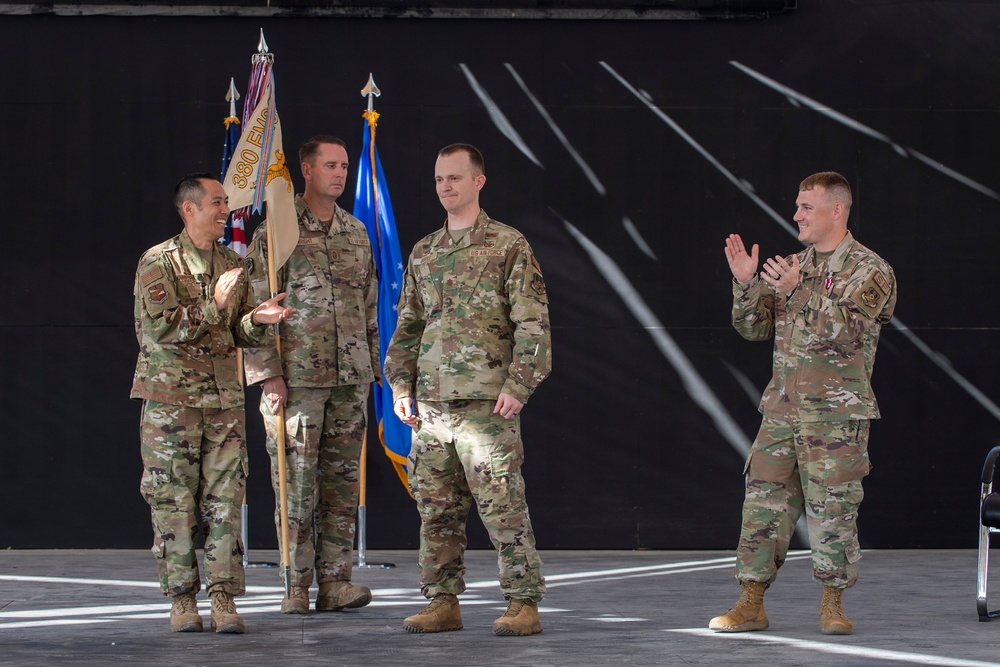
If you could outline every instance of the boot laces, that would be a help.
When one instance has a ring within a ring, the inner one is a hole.
[[[754,593],[750,587],[744,586],[738,599],[728,613],[735,612],[759,604],[759,602],[754,600],[755,596]]]
[[[177,614],[197,613],[197,606],[195,598],[193,595],[182,595],[173,597],[173,606]]]
[[[233,598],[230,594],[223,592],[212,595],[213,604],[213,608],[217,613],[236,614],[235,604]]]
[[[525,600],[521,599],[510,599],[508,607],[502,617],[515,617],[519,614],[525,603]]]
[[[840,599],[840,595],[833,593],[829,593],[823,596],[821,604],[821,611],[829,615],[847,619],[843,608]]]
[[[433,613],[438,607],[446,605],[448,596],[444,595],[436,595],[431,601],[419,614],[420,615]]]

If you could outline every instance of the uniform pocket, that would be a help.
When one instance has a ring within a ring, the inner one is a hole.
[[[358,288],[362,286],[367,267],[361,247],[352,243],[340,249],[330,251],[330,267],[332,282],[342,287]]]
[[[820,483],[825,486],[837,486],[860,480],[869,474],[871,468],[867,449],[869,426],[869,420],[858,420],[839,423],[827,445],[827,450],[821,465],[813,467],[818,474]]]
[[[152,554],[159,560],[162,560],[166,555],[166,549],[164,544],[162,540],[158,535],[154,535],[154,540],[151,549]]]
[[[171,482],[171,460],[160,460],[150,456],[143,456],[144,469],[140,485],[141,494],[151,506],[156,507],[173,504],[175,500],[174,488]]]

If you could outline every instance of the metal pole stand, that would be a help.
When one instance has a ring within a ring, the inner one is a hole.
[[[392,563],[367,563],[366,528],[366,505],[361,505],[358,509],[358,562],[355,567],[369,569],[388,569],[397,567]]]
[[[243,564],[244,568],[268,567],[277,567],[277,563],[271,562],[250,562],[248,555],[249,548],[248,545],[248,505],[245,501],[241,509],[241,535],[244,547],[243,560]]]

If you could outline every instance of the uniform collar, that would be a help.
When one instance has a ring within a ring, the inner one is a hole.
[[[295,204],[296,212],[300,225],[308,231],[326,233],[332,230],[333,225],[329,230],[324,222],[320,220],[309,207],[301,194],[295,194]],[[335,203],[334,221],[343,224],[343,209]]]
[[[211,273],[211,266],[207,265],[200,251],[196,246],[188,233],[187,229],[183,229],[179,237],[180,245],[184,255],[184,258],[190,268],[192,274],[206,274]],[[216,252],[215,246],[218,245],[214,243],[211,249],[213,259]]]
[[[830,258],[830,265],[831,271],[840,272],[844,267],[847,257],[855,243],[852,234],[848,231],[845,237],[834,251]]]
[[[481,208],[476,220],[470,230],[457,243],[452,240],[448,230],[447,218],[442,228],[431,240],[431,245],[440,248],[464,247],[474,245],[483,245],[487,229],[491,221],[489,217]]]
[[[844,267],[847,258],[855,242],[849,230],[846,235],[834,250],[830,256],[828,261],[829,271],[833,273],[839,273]],[[804,257],[802,261],[802,266],[811,266],[815,264],[815,256],[816,252],[814,246],[810,245],[807,249]]]

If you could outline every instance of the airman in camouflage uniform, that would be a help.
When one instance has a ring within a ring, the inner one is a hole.
[[[178,184],[174,200],[186,228],[177,236],[148,250],[139,261],[135,283],[135,326],[140,350],[130,397],[142,400],[141,447],[144,470],[140,488],[151,509],[154,543],[162,592],[173,599],[171,625],[174,631],[199,631],[203,628],[194,597],[201,585],[195,550],[200,513],[203,522],[206,587],[212,598],[212,627],[221,632],[243,632],[243,625],[231,597],[244,594],[240,516],[246,473],[244,394],[237,371],[236,346],[261,345],[269,335],[267,325],[292,314],[271,299],[253,310],[240,256],[214,241],[221,236],[229,211],[223,186],[206,174],[188,176]]]
[[[399,301],[399,320],[385,359],[385,375],[393,391],[395,412],[417,431],[408,461],[410,487],[421,517],[420,552],[421,591],[432,602],[421,612],[404,620],[404,628],[411,632],[436,632],[463,628],[456,595],[464,591],[466,521],[473,501],[498,553],[501,591],[509,601],[507,612],[492,625],[497,635],[530,635],[541,631],[536,604],[546,592],[528,512],[521,468],[524,456],[519,419],[520,410],[551,369],[548,299],[541,271],[528,243],[517,230],[489,218],[479,207],[479,191],[485,182],[482,157],[476,148],[458,143],[441,150],[436,167],[437,192],[449,216],[443,228],[419,241],[410,256]]]
[[[891,319],[896,301],[896,284],[892,269],[882,258],[855,240],[846,227],[852,199],[848,181],[835,172],[821,172],[801,182],[795,219],[807,248],[793,256],[768,259],[758,278],[758,246],[748,255],[738,234],[728,237],[726,252],[734,277],[733,325],[747,340],[774,340],[773,375],[759,406],[764,418],[745,467],[746,483],[742,530],[735,573],[744,590],[735,607],[709,624],[713,630],[731,632],[765,629],[768,625],[762,602],[764,590],[772,583],[785,558],[795,525],[804,508],[813,559],[813,576],[824,588],[820,624],[824,634],[851,634],[853,627],[840,604],[843,590],[855,584],[861,555],[857,534],[857,512],[863,496],[862,480],[870,468],[867,446],[870,420],[881,417],[870,382],[881,327]]]
[[[299,244],[277,275],[280,290],[288,290],[288,302],[298,313],[280,326],[281,359],[273,347],[251,350],[244,356],[248,384],[264,383],[261,406],[272,464],[272,484],[278,497],[276,414],[279,404],[285,405],[287,481],[292,595],[281,603],[283,613],[309,613],[308,590],[315,576],[320,587],[315,606],[318,612],[365,606],[372,600],[369,588],[351,585],[352,553],[360,485],[359,465],[366,420],[368,385],[380,379],[379,346],[377,322],[377,281],[372,250],[364,224],[335,204],[344,187],[349,162],[342,140],[322,135],[308,141],[299,152],[306,192],[295,199],[299,228]],[[268,293],[265,225],[257,228],[247,257],[253,288],[259,299]],[[280,516],[275,517],[280,539]]]

